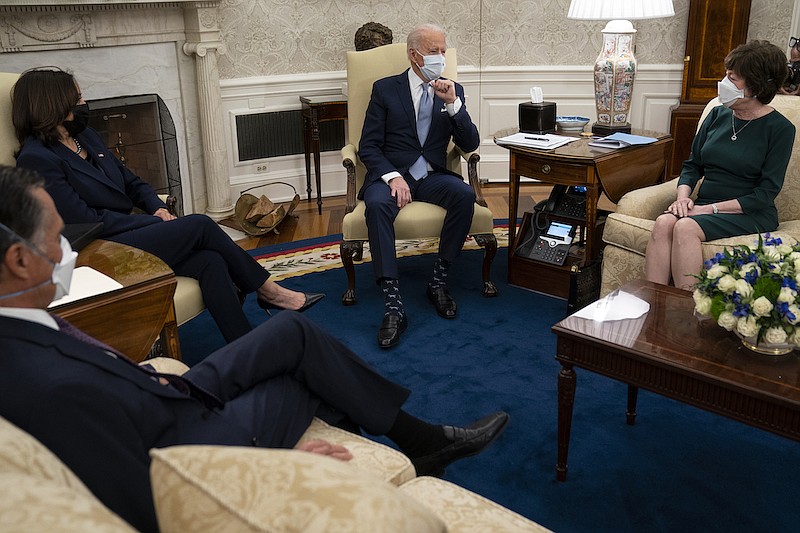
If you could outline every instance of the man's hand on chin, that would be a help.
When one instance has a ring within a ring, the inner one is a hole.
[[[445,103],[449,104],[453,103],[456,99],[455,84],[452,80],[440,78],[431,82],[437,96],[442,99]]]
[[[395,177],[389,181],[389,186],[391,190],[391,196],[396,199],[398,208],[402,208],[412,201],[411,192],[407,182],[403,177]]]

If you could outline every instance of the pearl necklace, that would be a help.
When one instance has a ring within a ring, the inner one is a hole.
[[[742,132],[750,123],[753,119],[748,120],[739,130],[740,131],[736,131],[735,126],[735,118],[733,113],[731,114],[732,118],[732,134],[731,139],[732,141],[736,141],[738,137],[738,134]]]
[[[83,150],[81,145],[77,139],[73,137],[72,138],[76,146],[75,154],[78,155],[80,155],[81,154]]]

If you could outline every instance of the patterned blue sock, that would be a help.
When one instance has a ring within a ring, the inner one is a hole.
[[[399,280],[395,279],[383,278],[380,282],[381,288],[384,294],[385,300],[385,314],[389,315],[404,316],[404,308],[400,293],[399,284]]]
[[[429,284],[432,289],[435,289],[446,286],[449,270],[452,262],[437,256],[435,263],[433,273],[433,279]]]

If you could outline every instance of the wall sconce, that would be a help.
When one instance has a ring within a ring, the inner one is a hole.
[[[571,0],[567,18],[583,20],[609,20],[603,31],[603,46],[594,66],[594,84],[597,121],[592,127],[593,134],[608,135],[619,131],[630,132],[629,114],[637,65],[634,53],[634,35],[636,31],[629,19],[644,19],[674,16],[673,0]]]

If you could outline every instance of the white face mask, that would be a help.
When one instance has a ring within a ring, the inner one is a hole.
[[[57,300],[67,295],[70,289],[73,272],[78,254],[72,250],[70,243],[62,234],[60,237],[60,245],[62,252],[62,257],[60,263],[55,263],[35,246],[31,243],[3,225],[2,227],[16,236],[29,247],[54,265],[50,279],[24,290],[4,295],[0,295],[0,299],[4,299],[20,295],[36,289],[47,284],[52,284],[56,286],[55,294],[52,300]]]
[[[60,263],[55,264],[51,277],[51,281],[56,287],[56,292],[54,296],[54,300],[58,300],[69,293],[73,273],[78,253],[72,250],[71,245],[65,237],[61,234],[60,241],[62,256]]]
[[[745,97],[743,90],[738,88],[726,75],[718,84],[718,94],[720,102],[726,107],[729,107],[734,104],[736,100]]]
[[[423,76],[428,80],[425,81],[432,81],[440,78],[445,68],[445,58],[443,54],[423,55],[417,49],[417,54],[423,57],[423,65],[417,64]]]

